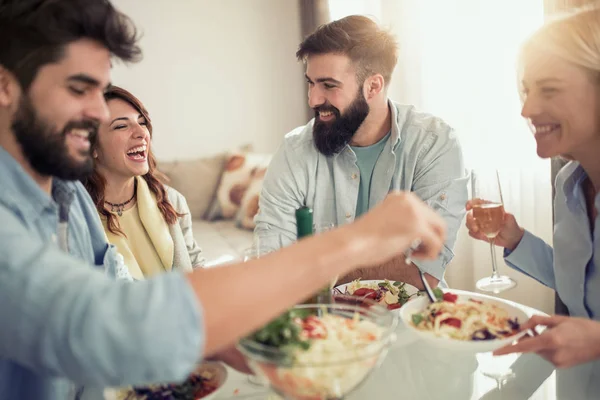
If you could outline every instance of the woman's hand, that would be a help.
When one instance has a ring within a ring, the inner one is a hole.
[[[538,325],[548,327],[543,333],[522,339],[514,345],[509,345],[495,351],[493,355],[503,355],[513,353],[536,353],[559,368],[566,368],[600,359],[600,322],[583,318],[560,316],[545,317],[541,316],[534,316],[522,326],[522,330],[533,330]]]
[[[524,230],[518,224],[513,214],[505,212],[502,228],[494,240],[494,243],[498,246],[503,247],[511,251],[513,251],[519,244],[524,234]],[[482,203],[482,201],[478,199],[471,199],[466,204],[467,215],[466,220],[466,226],[469,232],[469,235],[475,239],[489,242],[489,239],[480,230],[476,220],[473,215],[473,207]]]

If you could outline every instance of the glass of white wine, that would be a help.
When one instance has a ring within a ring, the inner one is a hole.
[[[515,287],[517,283],[513,279],[508,276],[499,274],[495,248],[495,240],[497,236],[502,228],[505,214],[499,175],[497,170],[473,170],[471,174],[473,209],[473,217],[478,226],[479,230],[488,238],[490,244],[492,263],[492,275],[477,281],[476,286],[479,290],[489,292],[498,293]]]

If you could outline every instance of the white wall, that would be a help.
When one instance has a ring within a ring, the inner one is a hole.
[[[113,82],[126,88],[140,98],[150,112],[154,126],[154,150],[160,160],[186,159],[212,154],[252,142],[256,151],[274,151],[281,142],[283,135],[295,127],[306,123],[305,111],[306,95],[302,64],[296,61],[295,52],[301,40],[298,2],[294,0],[113,0],[115,5],[132,18],[143,34],[141,43],[144,53],[143,62],[128,66],[116,64],[113,73]]]

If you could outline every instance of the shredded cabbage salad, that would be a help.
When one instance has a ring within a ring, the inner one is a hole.
[[[310,315],[303,319],[297,318],[293,321],[301,327],[300,337],[309,342],[308,348],[293,346],[289,348],[293,357],[293,361],[289,367],[279,367],[271,365],[264,365],[260,366],[271,382],[273,386],[288,394],[292,393],[296,396],[308,396],[312,399],[322,399],[342,397],[364,378],[377,361],[382,344],[378,343],[383,333],[382,329],[372,322],[358,319],[358,313],[354,319],[345,318],[334,314],[325,314],[321,316]]]
[[[423,311],[412,315],[412,324],[418,329],[433,332],[436,336],[467,341],[491,340],[509,337],[517,333],[520,326],[517,318],[511,319],[506,310],[493,304],[479,301],[471,298],[465,301],[459,301],[457,295],[450,293],[443,293],[442,298],[431,304]]]

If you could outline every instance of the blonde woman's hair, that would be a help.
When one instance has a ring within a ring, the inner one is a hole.
[[[554,55],[586,70],[600,82],[600,1],[596,1],[588,5],[574,10],[568,13],[559,15],[547,22],[527,40],[522,48],[519,60],[522,67],[523,59],[532,51],[541,50]]]

